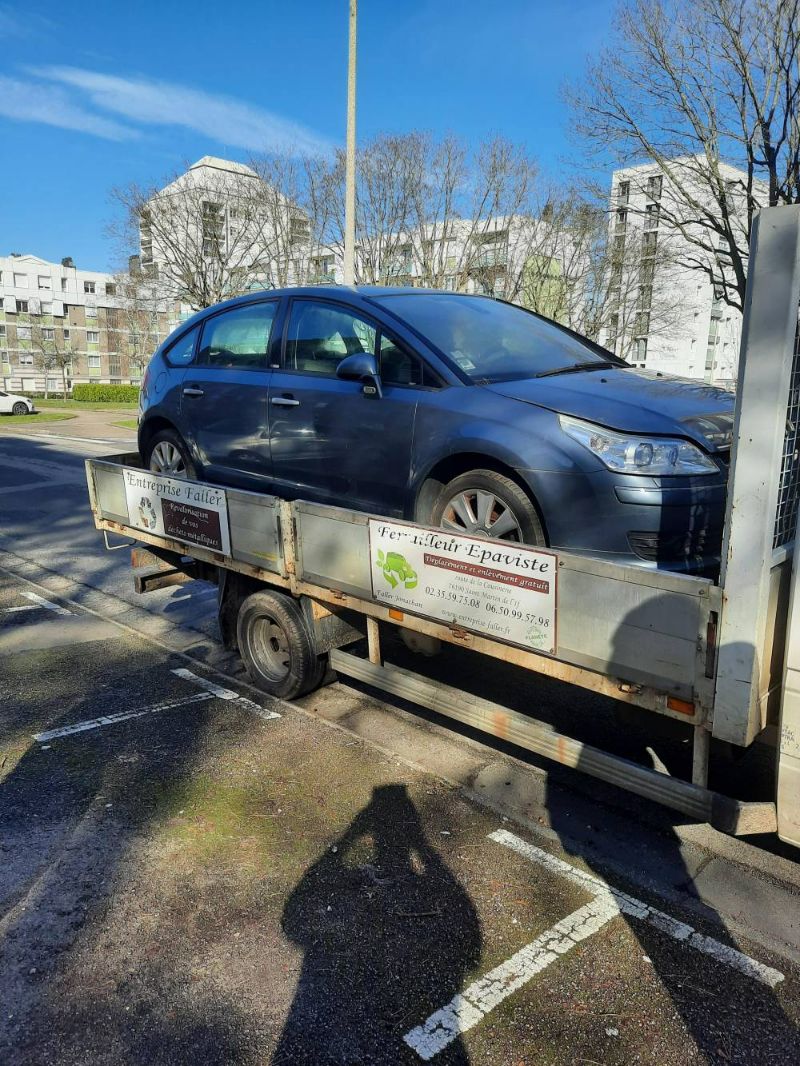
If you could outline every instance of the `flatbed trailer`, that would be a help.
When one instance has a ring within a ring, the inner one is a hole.
[[[800,847],[800,606],[794,611],[794,546],[800,496],[800,347],[797,342],[800,295],[800,207],[763,210],[754,230],[741,356],[721,572],[718,581],[556,551],[469,538],[390,518],[143,471],[137,453],[86,460],[86,472],[96,528],[125,538],[116,547],[131,545],[136,587],[141,592],[195,578],[218,585],[220,631],[225,644],[239,649],[253,683],[272,695],[290,699],[311,691],[335,670],[525,749],[609,782],[736,835],[772,832]],[[693,742],[692,780],[683,780],[579,742],[537,719],[383,661],[380,625],[396,626],[431,646],[443,641],[529,670],[533,696],[537,673],[608,696],[640,710],[645,724],[658,714],[683,723]],[[772,798],[750,803],[718,794],[707,787],[711,736],[745,749],[759,738],[775,751],[776,788]],[[366,637],[367,658],[344,649]]]

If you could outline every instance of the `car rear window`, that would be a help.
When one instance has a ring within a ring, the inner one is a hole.
[[[475,382],[493,382],[533,377],[542,373],[581,363],[617,361],[614,356],[575,336],[560,327],[518,307],[485,297],[443,293],[381,294],[375,298],[420,334]]]

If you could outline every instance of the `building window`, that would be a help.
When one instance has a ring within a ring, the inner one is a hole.
[[[31,340],[31,326],[17,326],[17,340]]]
[[[0,340],[4,340],[4,339],[6,335],[6,327],[4,324],[0,324]]]
[[[49,276],[38,276],[38,288],[41,290],[51,290],[51,280]]]
[[[620,201],[624,203],[628,202],[630,194],[630,181],[620,181],[618,189],[618,196]]]
[[[47,378],[47,386],[48,390],[54,390],[59,388],[61,384],[57,378]]]
[[[87,365],[89,369],[100,369],[101,365],[101,359],[99,355],[88,355],[87,358]]]
[[[660,205],[657,203],[651,203],[646,205],[645,210],[645,216],[644,227],[646,231],[652,231],[657,229],[659,221],[660,211]]]
[[[119,354],[109,354],[109,375],[119,377],[121,372],[120,362],[120,358]]]
[[[53,340],[55,337],[55,331],[53,328],[45,327],[41,330],[42,334],[42,338],[45,340]]]
[[[642,256],[652,256],[655,254],[657,242],[657,233],[652,231],[650,232],[644,232],[642,236]]]
[[[29,305],[27,300],[23,300],[17,299],[16,304],[16,308],[17,312],[22,313],[28,313]]]
[[[87,331],[86,337],[87,339],[87,343],[99,343],[99,332],[95,331]]]
[[[653,175],[647,178],[646,195],[653,200],[659,200],[662,194],[663,180],[663,175]]]
[[[63,331],[63,337],[65,341],[69,341],[70,339],[70,331],[68,328],[64,328]]]
[[[20,353],[18,357],[18,361],[20,366],[33,366],[34,362],[33,353]]]
[[[648,311],[651,309],[652,301],[652,286],[648,285],[642,285],[639,289],[638,300],[637,305],[638,309]]]
[[[625,232],[627,221],[627,209],[623,207],[619,207],[616,212],[615,231],[617,234]]]
[[[634,355],[636,360],[640,362],[645,362],[647,353],[647,348],[648,342],[646,338],[640,338],[634,341]]]
[[[116,284],[112,283],[105,283],[105,291],[106,295],[116,295]]]
[[[86,304],[86,318],[97,318],[97,307],[93,304]]]
[[[62,292],[66,292],[68,287],[68,279],[65,277],[61,277],[61,288]]]
[[[40,313],[43,315],[51,315],[53,310],[53,306],[51,302],[41,302],[40,307]]]
[[[13,281],[14,287],[21,288],[28,288],[28,279],[27,275],[18,273],[13,273]]]
[[[635,329],[636,336],[645,336],[649,333],[650,325],[650,316],[648,312],[639,312],[636,314]]]
[[[96,286],[94,281],[84,281],[83,286],[83,290],[85,294],[94,294],[96,291]]]

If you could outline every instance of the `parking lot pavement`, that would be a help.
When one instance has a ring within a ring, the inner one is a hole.
[[[786,1063],[798,1061],[798,969],[790,959],[588,865],[554,841],[499,817],[438,778],[296,707],[271,702],[80,607],[7,576],[0,583],[0,1062],[7,1064],[240,1063],[265,1064],[467,1063],[483,1066],[553,1063]]]

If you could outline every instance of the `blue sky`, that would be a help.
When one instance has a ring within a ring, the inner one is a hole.
[[[0,253],[29,252],[57,261],[69,254],[85,269],[106,269],[120,265],[105,229],[116,211],[108,196],[114,185],[156,182],[207,153],[244,161],[255,151],[293,144],[321,152],[344,140],[347,40],[347,0],[241,0],[237,3],[173,0],[82,5],[29,2],[0,5]],[[494,131],[526,144],[553,177],[570,168],[569,117],[559,95],[564,82],[582,75],[586,58],[608,44],[614,0],[574,0],[569,4],[528,0],[460,0],[455,5],[442,0],[361,0],[359,16],[358,137],[414,129],[452,131],[474,141]]]

